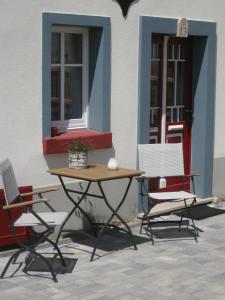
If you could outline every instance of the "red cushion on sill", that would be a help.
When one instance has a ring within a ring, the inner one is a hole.
[[[72,140],[77,138],[81,138],[83,141],[91,143],[93,145],[93,149],[98,149],[111,148],[112,146],[112,133],[110,132],[103,132],[105,133],[95,131],[87,130],[83,130],[79,131],[71,131],[54,137],[46,138],[43,139],[43,154],[47,154],[64,153],[66,152],[66,145]]]

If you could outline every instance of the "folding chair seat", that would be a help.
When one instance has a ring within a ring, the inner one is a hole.
[[[48,227],[53,227],[61,225],[67,216],[68,214],[65,212],[57,212],[51,213],[53,212],[48,213],[42,212],[44,213],[37,213],[37,214],[41,220],[42,220],[50,226]],[[36,217],[31,213],[22,213],[22,215],[18,218],[14,224],[15,227],[20,227],[33,226],[42,225],[42,222]]]
[[[52,275],[54,281],[57,282],[56,273],[53,268],[52,263],[42,254],[36,251],[37,246],[41,243],[47,241],[53,246],[60,258],[61,264],[66,267],[65,261],[59,248],[55,242],[48,238],[54,231],[55,227],[62,224],[66,218],[68,214],[67,212],[55,212],[51,205],[47,203],[48,199],[43,197],[42,194],[45,193],[58,190],[53,188],[49,189],[43,189],[28,193],[20,194],[18,188],[14,172],[10,161],[7,159],[0,163],[0,172],[5,195],[6,205],[2,207],[8,213],[9,225],[13,236],[20,248],[11,256],[0,276],[2,279],[11,263],[15,263],[19,255],[23,252],[28,252],[33,262],[35,258],[41,259],[49,271]],[[26,242],[22,241],[17,233],[16,228],[19,227],[26,227],[30,229],[32,233],[32,238]],[[50,210],[50,212],[41,212],[39,213],[33,210],[32,206],[38,203],[45,203]],[[24,210],[19,217],[15,220],[13,216],[14,214],[13,210],[20,208]],[[39,198],[28,201],[22,201],[24,196],[35,195]],[[27,273],[31,260],[27,258],[23,272]],[[37,230],[34,229],[35,226],[39,226]]]
[[[166,202],[178,202],[183,203],[183,208],[186,212],[189,219],[191,220],[195,239],[197,243],[198,231],[191,213],[191,209],[196,202],[196,195],[185,191],[184,190],[164,192],[149,192],[149,185],[151,188],[151,180],[159,179],[163,178],[164,180],[169,177],[178,176],[182,178],[184,183],[184,178],[190,178],[193,184],[193,177],[200,174],[194,174],[188,175],[184,174],[183,154],[182,143],[175,144],[139,144],[138,147],[139,168],[145,172],[145,175],[137,178],[140,184],[140,192],[142,204],[143,214],[140,229],[141,234],[143,227],[147,221],[146,232],[154,245],[154,235],[152,227],[156,222],[152,222],[154,218],[159,217],[159,214],[150,213],[156,206]],[[169,214],[177,209],[173,205],[171,210],[167,210]],[[179,224],[179,231],[180,229],[184,215],[182,215]],[[157,224],[162,222],[157,220]],[[181,205],[179,205],[180,210]]]

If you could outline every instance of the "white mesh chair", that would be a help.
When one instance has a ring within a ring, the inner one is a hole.
[[[43,198],[42,193],[53,191],[57,189],[44,189],[28,193],[20,194],[18,189],[16,180],[12,166],[8,158],[0,163],[0,173],[4,189],[6,204],[3,208],[8,214],[10,228],[13,236],[20,248],[11,256],[0,276],[2,279],[11,263],[15,263],[19,255],[23,252],[27,251],[29,254],[25,263],[23,270],[26,274],[29,267],[34,260],[34,259],[38,258],[43,261],[49,271],[52,275],[54,281],[57,282],[56,274],[51,263],[49,261],[44,255],[36,251],[36,247],[41,243],[45,241],[49,242],[56,249],[61,261],[62,265],[66,266],[63,256],[56,243],[49,239],[49,235],[53,233],[56,226],[61,225],[67,216],[67,212],[55,212],[53,208],[47,203],[48,199],[47,198]],[[21,240],[15,229],[21,227],[29,228],[33,234],[32,235],[32,241],[25,242]],[[48,212],[37,213],[32,209],[32,205],[43,202],[52,210]],[[13,209],[24,208],[24,211],[15,221]],[[24,196],[38,195],[38,198],[30,201],[26,201],[22,202]],[[34,228],[35,226],[39,226],[38,233]]]
[[[188,177],[193,181],[193,176],[197,176],[200,174],[184,175],[183,152],[181,143],[175,144],[171,144],[139,144],[138,147],[139,168],[145,172],[144,176],[138,177],[137,179],[140,183],[140,192],[142,201],[142,205],[144,213],[142,219],[140,230],[140,234],[147,219],[147,223],[146,232],[150,237],[154,245],[154,235],[152,229],[153,222],[151,220],[160,215],[150,212],[157,205],[167,202],[183,202],[183,208],[184,208],[187,213],[188,218],[190,218],[192,222],[193,230],[196,242],[197,242],[198,231],[195,225],[191,212],[191,208],[196,201],[196,195],[182,190],[181,191],[163,192],[148,192],[148,186],[147,182],[149,182],[151,187],[151,180],[156,179],[165,178],[173,176],[180,176],[183,180]],[[179,224],[179,231],[181,227],[183,216],[182,214]],[[147,209],[144,201],[147,197]],[[179,209],[182,205],[178,205]],[[176,211],[176,208],[172,209]],[[172,212],[169,209],[168,212]]]

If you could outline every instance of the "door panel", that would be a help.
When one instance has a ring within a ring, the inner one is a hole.
[[[191,128],[192,114],[192,88],[191,84],[192,80],[192,38],[179,38],[160,35],[153,35],[152,40],[151,77],[150,78],[151,89],[150,110],[150,124],[149,143],[177,143],[181,142],[183,144],[185,173],[189,175],[190,171]],[[170,190],[174,188],[182,188],[183,183],[175,177],[167,180],[167,186],[165,190]],[[153,190],[159,190],[159,180],[153,184]],[[190,184],[188,180],[185,184],[186,191],[190,189]]]

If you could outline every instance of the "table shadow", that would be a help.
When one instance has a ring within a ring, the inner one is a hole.
[[[101,237],[97,244],[97,250],[101,250],[107,252],[111,252],[113,251],[125,249],[134,246],[130,236],[127,233],[119,231],[119,230],[114,228],[112,229],[107,229]],[[87,234],[91,234],[91,232],[87,231],[84,234],[83,231],[77,230],[78,231],[73,231],[69,233],[64,234],[64,237],[68,237],[74,243],[86,246],[93,248],[95,244],[96,239],[95,238],[91,238],[85,235]],[[147,236],[135,235],[133,234],[134,239],[137,245],[149,242],[149,238]]]

